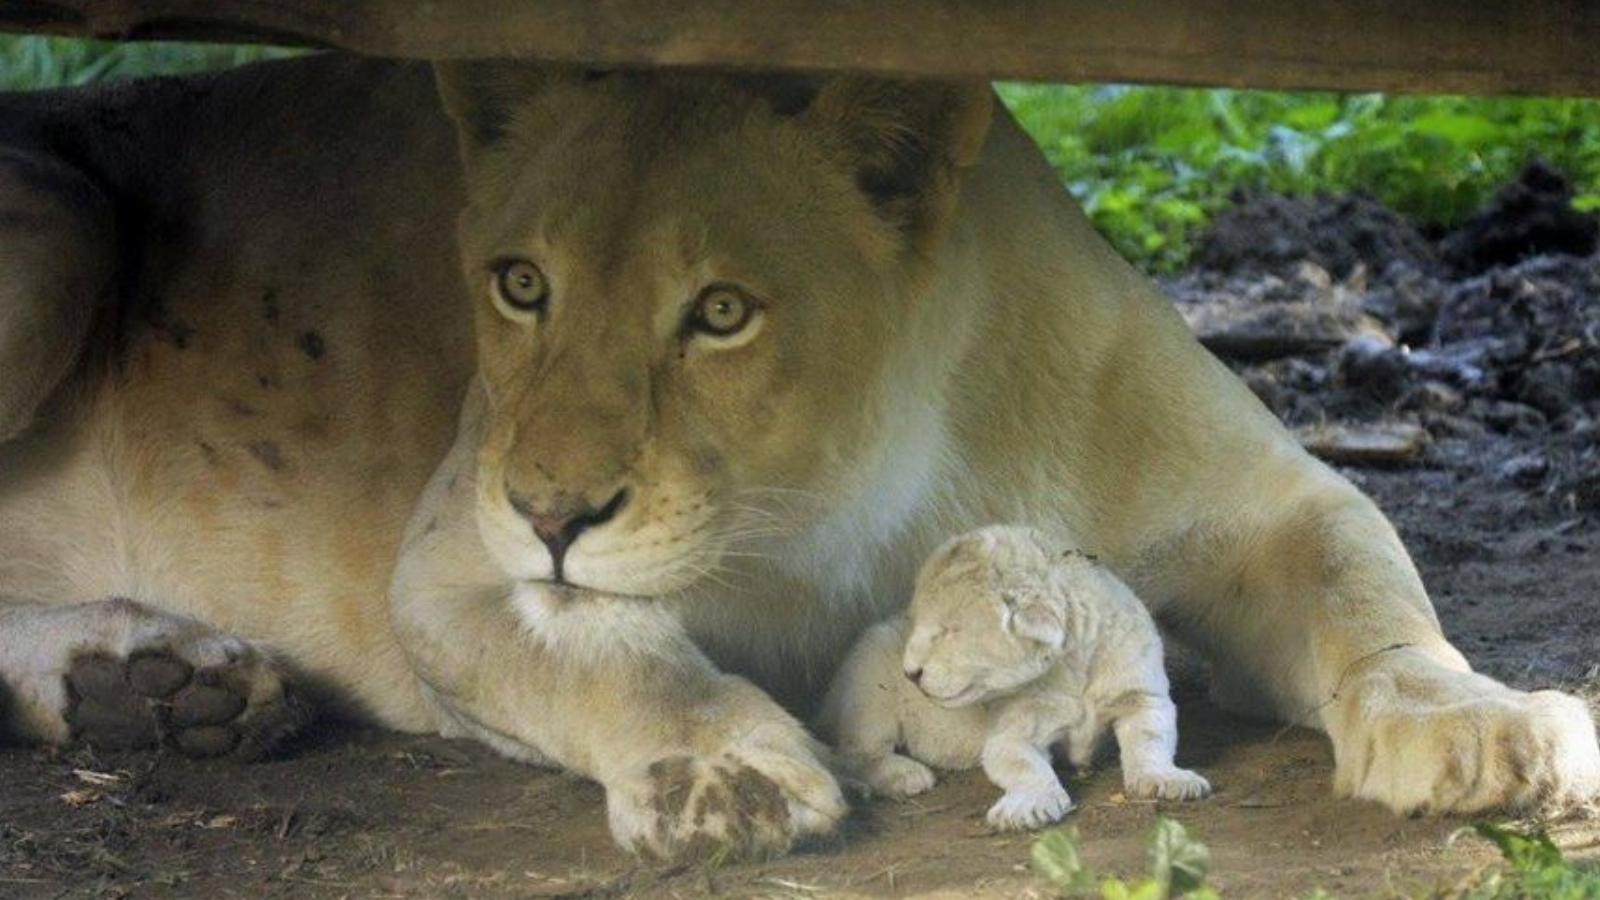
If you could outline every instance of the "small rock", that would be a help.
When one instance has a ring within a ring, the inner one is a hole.
[[[1325,424],[1301,429],[1296,433],[1300,443],[1315,456],[1334,464],[1358,466],[1399,466],[1417,463],[1424,454],[1429,442],[1428,433],[1416,424],[1394,422],[1368,425]]]
[[[1413,264],[1397,260],[1385,269],[1373,289],[1363,297],[1363,307],[1370,314],[1389,325],[1402,341],[1424,343],[1430,335],[1446,295],[1446,285]]]
[[[1548,459],[1541,453],[1529,453],[1509,459],[1500,466],[1498,472],[1501,478],[1523,487],[1535,487],[1542,483],[1550,468]]]
[[[1349,310],[1309,303],[1254,304],[1196,304],[1178,308],[1202,344],[1219,356],[1244,362],[1257,362],[1293,356],[1313,355],[1338,348],[1361,332],[1360,324]]]
[[[1552,361],[1546,361],[1535,365],[1524,371],[1518,381],[1516,392],[1517,399],[1539,410],[1548,417],[1557,417],[1569,409],[1574,402],[1575,373],[1572,366]]]
[[[1474,401],[1470,408],[1470,412],[1499,432],[1522,435],[1534,435],[1541,431],[1546,423],[1546,417],[1536,409],[1520,403],[1504,400],[1488,402]]]
[[[1398,407],[1403,410],[1423,412],[1454,413],[1465,407],[1465,400],[1461,392],[1441,382],[1429,380],[1413,387],[1404,394],[1398,403]]]
[[[1570,503],[1573,509],[1586,512],[1600,511],[1600,462],[1591,461],[1565,484],[1564,492],[1570,499]]]
[[[1337,365],[1337,378],[1343,386],[1354,389],[1382,402],[1389,402],[1399,397],[1406,389],[1411,371],[1405,352],[1394,347],[1392,343],[1376,335],[1362,334],[1349,341],[1342,350]]]
[[[1423,424],[1430,434],[1438,438],[1478,439],[1488,435],[1488,429],[1481,423],[1473,419],[1447,413],[1424,411],[1422,415]]]

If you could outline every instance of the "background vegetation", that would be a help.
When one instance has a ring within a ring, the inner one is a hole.
[[[1191,237],[1239,190],[1367,192],[1425,224],[1449,225],[1462,219],[1534,156],[1545,158],[1575,179],[1580,207],[1600,210],[1600,102],[1575,100],[1393,97],[1376,94],[1293,93],[1116,86],[1055,86],[1006,84],[1000,92],[1095,221],[1123,253],[1153,272],[1175,269],[1187,261]],[[42,88],[159,73],[175,73],[227,66],[288,52],[264,48],[181,44],[114,44],[31,37],[0,37],[0,89]]]
[[[1365,191],[1425,225],[1451,225],[1468,215],[1531,159],[1541,156],[1575,180],[1580,208],[1600,209],[1600,101],[1558,99],[1402,97],[1369,94],[1296,93],[1105,86],[1075,87],[1004,85],[1000,91],[1100,227],[1126,255],[1157,271],[1175,268],[1187,260],[1190,236],[1238,190],[1268,190],[1289,193]]]

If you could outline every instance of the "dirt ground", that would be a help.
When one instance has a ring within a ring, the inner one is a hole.
[[[1600,270],[1591,219],[1572,222],[1550,212],[1563,187],[1534,172],[1466,231],[1428,236],[1363,200],[1247,198],[1198,257],[1204,265],[1167,286],[1205,339],[1292,425],[1410,428],[1399,446],[1356,456],[1363,464],[1344,470],[1391,514],[1421,568],[1448,632],[1478,667],[1523,687],[1560,686],[1600,696],[1600,441]],[[861,803],[840,839],[773,862],[666,868],[639,863],[611,848],[597,786],[508,762],[473,744],[324,727],[277,760],[247,766],[187,761],[170,755],[0,749],[0,897],[342,897],[1045,896],[1027,869],[1029,837],[988,834],[982,814],[996,794],[978,773],[957,774],[914,803]],[[1212,847],[1214,883],[1229,896],[1296,896],[1320,887],[1335,896],[1428,892],[1460,883],[1494,860],[1486,844],[1460,832],[1467,820],[1401,819],[1371,805],[1332,798],[1330,749],[1317,734],[1232,718],[1207,704],[1199,671],[1180,663],[1181,763],[1203,770],[1218,788],[1214,798],[1191,804],[1127,803],[1114,766],[1069,780],[1088,861],[1101,872],[1137,873],[1143,866],[1143,842],[1157,814],[1177,818]],[[1600,857],[1600,820],[1557,823],[1552,833],[1573,857]]]

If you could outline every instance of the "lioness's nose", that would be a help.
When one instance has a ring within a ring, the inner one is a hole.
[[[507,496],[510,504],[531,526],[535,534],[547,548],[552,557],[553,581],[564,581],[563,566],[565,553],[585,530],[613,519],[627,500],[627,489],[619,490],[608,502],[598,509],[582,505],[565,505],[547,508],[539,506],[527,496],[507,487]]]
[[[914,684],[920,686],[920,681],[924,671],[920,668],[904,670],[906,677]]]

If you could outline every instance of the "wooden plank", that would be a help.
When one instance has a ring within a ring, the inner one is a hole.
[[[342,47],[369,54],[426,58],[514,56],[606,66],[671,65],[858,71],[907,75],[1416,92],[1600,96],[1600,3],[1590,0],[881,0],[0,0],[0,28],[116,38],[259,39]]]

